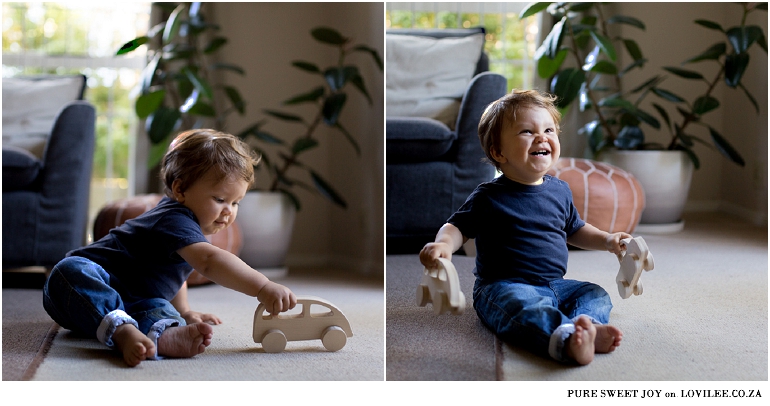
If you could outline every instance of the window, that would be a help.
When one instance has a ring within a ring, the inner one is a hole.
[[[150,3],[86,1],[63,3],[2,3],[3,28],[2,39],[2,76],[46,74],[83,74],[88,78],[85,98],[95,106],[97,112],[96,137],[89,216],[92,221],[98,211],[107,202],[133,194],[133,157],[137,120],[133,110],[134,90],[145,62],[141,49],[131,56],[114,57],[116,52],[125,42],[145,33],[149,26]]]
[[[493,3],[489,2],[467,3],[457,3],[441,2],[433,3],[413,2],[393,3],[389,1],[386,5],[386,28],[468,28],[482,25],[486,30],[485,52],[490,56],[490,71],[502,74],[508,81],[508,90],[515,88],[534,88],[536,62],[532,59],[539,43],[539,14],[519,21],[518,14],[528,3]]]

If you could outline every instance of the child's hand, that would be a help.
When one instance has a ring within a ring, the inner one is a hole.
[[[191,310],[180,314],[188,324],[202,323],[206,323],[216,325],[223,323],[216,315],[203,313]]]
[[[265,305],[266,310],[272,315],[276,315],[282,312],[287,311],[295,307],[297,302],[296,296],[285,286],[269,281],[260,291],[257,296],[258,300]]]
[[[617,255],[620,255],[624,249],[620,242],[622,239],[633,238],[633,236],[627,233],[623,232],[617,232],[619,233],[608,234],[605,243],[606,249],[611,252]]]
[[[443,258],[451,260],[452,256],[452,248],[448,243],[435,242],[433,243],[429,243],[424,246],[419,255],[421,263],[428,269],[437,269],[442,267],[438,259]]]

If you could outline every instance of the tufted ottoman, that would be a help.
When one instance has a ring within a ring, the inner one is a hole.
[[[119,226],[128,220],[136,217],[156,206],[163,196],[159,194],[147,194],[113,201],[101,209],[95,220],[93,228],[93,237],[95,241],[108,234],[111,229]],[[222,232],[205,236],[213,245],[239,256],[242,245],[242,234],[236,221]],[[194,270],[187,280],[188,286],[192,286],[210,283],[212,282]]]
[[[638,224],[645,205],[645,196],[641,184],[629,173],[615,166],[592,160],[577,158],[560,158],[558,163],[547,173],[568,183],[573,195],[573,202],[581,217],[585,221],[604,231],[611,232],[623,232],[632,233]]]

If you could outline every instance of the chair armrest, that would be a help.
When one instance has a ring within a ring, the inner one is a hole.
[[[40,233],[49,239],[69,242],[73,250],[84,243],[87,229],[89,195],[95,143],[95,125],[96,115],[94,106],[85,101],[76,101],[67,105],[57,117],[43,157],[43,166],[41,170],[41,204],[39,214],[39,221],[42,225]],[[40,244],[45,244],[46,238],[41,238]]]

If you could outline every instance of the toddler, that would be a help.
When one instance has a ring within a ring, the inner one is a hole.
[[[479,185],[439,231],[434,242],[426,245],[420,253],[420,260],[427,268],[438,268],[440,257],[450,259],[468,238],[475,238],[477,252],[473,295],[475,311],[482,322],[504,341],[523,346],[533,352],[565,362],[590,363],[596,353],[611,353],[621,343],[622,333],[617,327],[607,325],[612,305],[606,290],[595,284],[565,279],[568,257],[568,243],[583,249],[604,250],[619,254],[621,250],[620,239],[632,237],[626,233],[606,233],[581,220],[573,204],[571,191],[565,182],[546,174],[556,163],[560,155],[559,130],[560,114],[554,105],[555,98],[535,91],[514,91],[487,106],[480,121],[479,137],[488,159],[503,175],[494,180]]]
[[[182,132],[171,144],[162,162],[161,174],[166,195],[156,207],[112,230],[107,236],[85,247],[72,251],[54,267],[44,287],[43,303],[46,311],[62,327],[97,339],[104,344],[120,351],[127,365],[135,366],[145,359],[159,359],[163,357],[192,357],[203,352],[212,341],[213,325],[221,323],[218,317],[191,310],[187,301],[186,280],[193,268],[218,284],[257,298],[274,315],[296,306],[296,297],[288,288],[270,281],[233,254],[212,245],[204,236],[216,233],[231,225],[236,218],[239,203],[254,180],[254,165],[257,161],[249,147],[232,135],[206,129]]]

